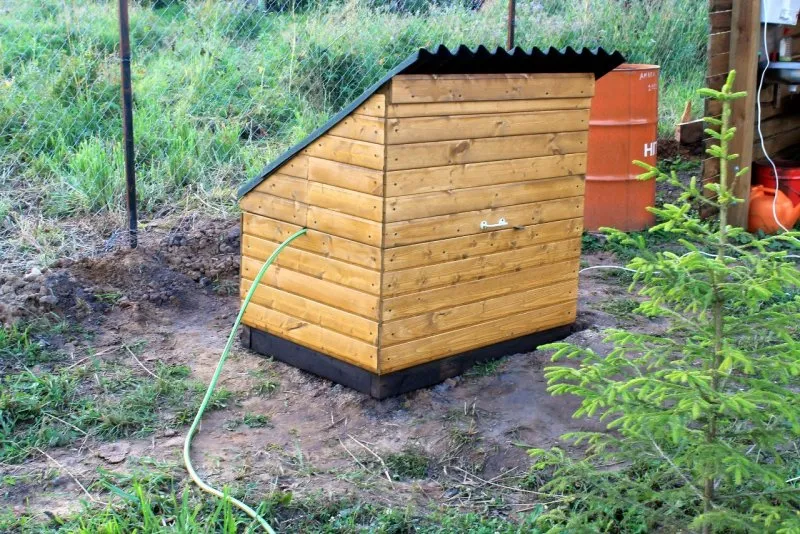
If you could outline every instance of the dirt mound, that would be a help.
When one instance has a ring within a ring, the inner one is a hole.
[[[63,259],[44,269],[35,268],[24,274],[0,274],[0,324],[9,324],[52,311],[79,321],[93,314],[102,314],[115,305],[126,306],[139,303],[161,305],[178,300],[199,286],[230,293],[235,292],[239,260],[238,254],[240,237],[238,220],[199,220],[195,218],[185,218],[166,232],[153,225],[140,234],[140,246],[134,250],[120,248],[101,256],[74,261]]]
[[[184,220],[169,231],[168,235],[159,242],[160,255],[169,266],[181,272],[202,285],[207,285],[220,278],[236,276],[239,268],[239,255],[241,230],[238,220],[208,220],[199,222],[194,220]]]

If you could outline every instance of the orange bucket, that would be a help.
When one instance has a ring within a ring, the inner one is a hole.
[[[584,225],[587,230],[595,230],[605,226],[627,231],[641,230],[655,224],[654,216],[645,209],[655,204],[655,180],[640,181],[635,178],[644,171],[632,163],[634,159],[656,165],[659,66],[653,65],[624,64],[597,81],[590,116],[585,201]]]

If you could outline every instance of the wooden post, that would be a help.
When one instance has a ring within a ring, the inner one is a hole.
[[[740,167],[751,166],[753,150],[756,110],[757,86],[757,61],[759,48],[760,26],[760,0],[735,0],[732,7],[731,41],[729,67],[737,72],[734,91],[747,91],[747,97],[734,101],[732,109],[732,125],[737,128],[736,136],[731,145],[731,153],[740,154],[739,160],[732,162],[731,177]],[[733,206],[730,212],[730,223],[735,226],[746,227],[747,223],[751,182],[751,172],[747,172],[736,181],[733,190],[735,196],[744,199],[744,203]]]

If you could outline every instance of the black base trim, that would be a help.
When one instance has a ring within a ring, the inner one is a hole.
[[[530,352],[540,345],[562,339],[572,333],[574,325],[566,325],[512,339],[387,374],[378,375],[354,365],[257,329],[244,326],[242,333],[242,344],[247,348],[259,353],[270,356],[300,369],[370,395],[375,398],[382,399],[433,385],[451,377],[461,374],[477,363],[513,354]]]

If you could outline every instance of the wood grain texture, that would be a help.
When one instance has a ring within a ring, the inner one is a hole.
[[[372,143],[384,144],[385,140],[385,120],[381,117],[375,117],[354,113],[346,117],[340,121],[327,132],[330,135]]]
[[[473,138],[499,137],[558,132],[583,131],[588,129],[589,109],[548,111],[516,113],[463,115],[402,118],[388,119],[385,138],[387,144],[399,144],[462,139],[466,131]]]
[[[791,146],[800,143],[800,127],[795,129],[783,132],[771,137],[765,138],[764,142],[770,157],[776,157],[778,152]],[[765,157],[759,142],[752,145],[752,156],[754,160],[761,159]]]
[[[383,196],[383,173],[380,171],[318,158],[309,157],[308,162],[308,181],[340,187],[372,195]]]
[[[382,223],[338,212],[317,206],[308,206],[306,227],[335,236],[355,241],[376,247],[382,247]]]
[[[495,185],[574,175],[586,174],[586,153],[571,154],[464,164],[386,172],[386,197],[392,197],[491,185]]]
[[[731,48],[731,32],[727,31],[728,32],[722,32],[711,34],[709,38],[708,55],[710,57],[716,56],[716,55],[729,52]]]
[[[580,98],[591,97],[594,92],[594,75],[589,73],[567,73],[551,74],[493,74],[397,75],[392,79],[390,87],[390,100],[392,104],[467,101],[502,100],[556,98]]]
[[[392,145],[386,146],[386,170],[391,171],[397,170],[514,159],[575,153],[584,153],[587,149],[588,132],[576,132],[553,133],[490,138],[467,139],[435,142]]]
[[[364,142],[326,134],[314,141],[302,152],[306,155],[360,166],[377,170],[383,170],[384,164],[385,147],[381,144]]]
[[[729,53],[723,53],[713,56],[709,59],[708,74],[710,76],[725,74],[726,76],[729,71],[729,61],[730,57]]]
[[[480,224],[484,219],[490,224],[496,224],[501,217],[506,219],[509,226],[523,226],[579,217],[583,215],[583,196],[579,196],[547,201],[475,211],[389,223],[385,225],[384,249],[392,247],[482,233],[487,230],[480,230]]]
[[[255,187],[254,191],[271,195],[303,203],[306,203],[306,192],[308,185],[307,179],[295,177],[279,173],[274,173]]]
[[[576,315],[576,302],[572,301],[493,320],[478,324],[387,347],[381,348],[379,357],[381,372],[388,373],[472,349],[542,330],[572,323]]]
[[[306,225],[307,204],[255,191],[251,191],[240,200],[239,204],[242,210],[282,221],[291,223],[302,226]]]
[[[712,12],[728,10],[729,12],[732,8],[733,0],[709,0],[709,11]]]
[[[442,116],[447,116],[477,114],[487,114],[510,113],[556,110],[566,110],[589,109],[591,105],[591,98],[555,98],[551,99],[517,100],[445,102],[421,104],[393,104],[388,106],[387,117],[392,118]]]
[[[748,165],[752,161],[756,99],[754,88],[757,84],[757,63],[755,59],[759,51],[760,2],[735,2],[732,9],[732,18],[730,64],[737,74],[733,91],[747,91],[746,97],[733,101],[731,115],[732,126],[736,127],[738,133],[731,142],[730,153],[740,154],[741,165]],[[729,217],[730,224],[742,227],[747,227],[751,174],[748,170],[734,182],[732,171],[729,183],[733,185],[732,192],[736,197],[744,199],[744,202],[731,206]]]
[[[382,337],[381,346],[385,347],[433,335],[439,333],[525,312],[564,302],[574,302],[577,298],[578,279],[555,283],[544,287],[532,289],[428,313],[388,322],[382,325]]]
[[[503,251],[518,249],[541,243],[565,240],[581,236],[583,227],[583,218],[574,218],[565,220],[526,226],[521,229],[510,228],[473,235],[440,240],[392,248],[385,251],[384,270],[388,272],[476,257]]]
[[[378,371],[377,358],[377,347],[371,344],[362,342],[339,333],[265,307],[257,304],[251,304],[244,313],[243,324],[280,336],[299,344],[335,356],[360,367],[374,372]]]
[[[377,345],[378,322],[284,291],[260,283],[250,301],[259,305],[337,332],[373,345]],[[241,278],[240,294],[243,298],[252,285],[252,280]]]
[[[406,295],[384,299],[382,304],[381,317],[384,322],[450,308],[454,306],[475,302],[538,287],[544,287],[559,282],[578,278],[578,259],[560,262],[499,275],[451,286],[432,289]]]
[[[762,113],[762,119],[761,130],[765,139],[779,134],[791,131],[800,127],[800,114],[783,114],[777,113],[770,118],[766,120]],[[756,134],[754,137],[754,145],[760,145],[760,140]]]
[[[274,172],[300,178],[307,178],[307,169],[308,161],[306,155],[298,154],[293,157],[287,162]]]
[[[265,274],[261,281],[262,284],[295,294],[372,320],[378,320],[379,297],[287,269],[273,265]],[[241,276],[249,280],[254,280],[264,261],[242,255]]]
[[[346,286],[357,290],[376,295],[380,295],[381,279],[380,272],[299,249],[290,246],[284,249],[275,261],[275,265],[289,269],[320,279]],[[279,243],[259,238],[245,233],[242,237],[241,248],[242,254],[263,262],[278,248]]]
[[[370,97],[361,105],[356,109],[356,113],[376,117],[384,117],[386,113],[386,96],[383,94],[375,94]]]
[[[523,182],[435,192],[388,198],[386,208],[386,222],[393,222],[442,215],[522,204],[568,197],[580,196],[584,194],[584,176],[563,177]]]
[[[310,229],[306,234],[292,243],[292,247],[308,251],[317,254],[369,268],[375,270],[381,270],[381,252],[380,248],[375,247]],[[243,215],[243,233],[280,243],[303,227],[293,224],[246,212]]]
[[[725,11],[717,11],[709,13],[709,18],[711,30],[711,33],[716,33],[724,31],[728,31],[731,29],[732,11],[727,10]]]
[[[307,203],[313,206],[317,206],[356,217],[367,219],[372,221],[381,222],[383,218],[383,197],[363,193],[316,182],[308,182]]]
[[[443,286],[451,286],[479,279],[529,268],[579,258],[581,250],[581,238],[575,238],[570,240],[558,241],[468,258],[455,261],[384,273],[382,284],[382,297],[386,298],[404,294],[413,293]]]

